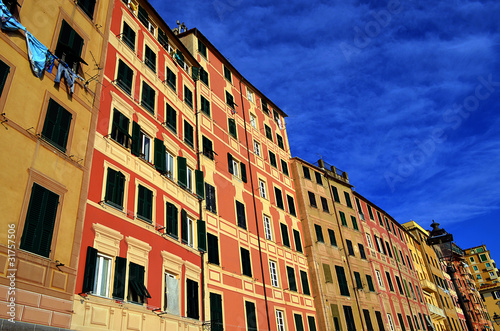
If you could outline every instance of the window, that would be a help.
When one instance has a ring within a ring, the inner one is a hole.
[[[374,270],[376,271],[376,275],[378,283],[380,287],[384,287],[383,281],[382,280],[381,275],[379,270]]]
[[[226,104],[233,109],[235,109],[235,105],[236,105],[234,101],[233,95],[231,94],[227,91],[225,92],[226,98]]]
[[[281,166],[283,173],[287,176],[289,176],[289,172],[287,162],[285,160],[281,159]]]
[[[270,127],[265,124],[265,128],[266,138],[272,141],[273,141],[272,131]]]
[[[301,281],[303,293],[306,295],[310,295],[310,290],[309,285],[307,272],[302,270],[300,270]]]
[[[247,99],[252,102],[254,102],[254,95],[252,91],[247,87],[246,89],[247,93]]]
[[[95,276],[94,287],[92,293],[96,295],[105,297],[109,297],[110,286],[111,270],[112,258],[99,253],[97,253],[97,257],[95,267]]]
[[[330,267],[328,264],[323,263],[323,271],[325,279],[325,283],[333,283],[333,280]]]
[[[121,60],[119,60],[117,76],[116,81],[117,86],[121,88],[123,91],[129,95],[133,94],[132,93],[133,70],[129,67]]]
[[[275,194],[276,204],[278,208],[284,210],[284,204],[282,195],[282,191],[278,188],[276,187],[274,188]]]
[[[390,246],[388,242],[386,240],[385,245],[386,243],[387,252],[391,258],[393,257],[392,252],[390,248]]]
[[[280,117],[278,112],[275,110],[273,110],[273,115],[274,119],[276,122],[280,121]]]
[[[199,319],[199,305],[198,296],[199,298],[198,291],[198,282],[194,281],[190,279],[186,279],[186,315],[188,318]]]
[[[209,86],[209,75],[207,71],[202,67],[200,67],[199,72],[200,81],[204,83],[208,88]]]
[[[175,133],[177,133],[177,114],[175,110],[171,105],[167,103],[166,106],[166,122],[163,123],[171,130]]]
[[[319,242],[324,243],[324,240],[322,231],[322,227],[320,225],[316,224],[314,224],[315,231],[316,235],[316,241]]]
[[[250,122],[252,127],[256,129],[257,129],[257,120],[255,115],[254,114],[250,114]]]
[[[324,197],[320,197],[322,205],[323,211],[329,213],[329,209],[327,199]]]
[[[167,85],[174,91],[176,91],[176,84],[177,78],[175,73],[168,67],[166,68],[167,74]]]
[[[201,42],[202,41],[198,39],[198,51],[203,57],[207,58],[207,47]]]
[[[180,302],[179,293],[179,282],[178,278],[174,275],[167,272],[165,272],[164,276],[165,280],[164,297],[163,311],[167,312],[167,313],[175,315],[179,315],[179,300]]]
[[[303,324],[302,315],[300,314],[294,314],[295,328],[296,331],[304,331],[304,328]]]
[[[259,192],[261,197],[265,199],[267,199],[266,184],[265,182],[260,179],[258,180],[259,184]]]
[[[224,64],[224,76],[228,81],[232,83],[232,77],[231,72]]]
[[[269,155],[270,165],[276,168],[277,168],[277,163],[276,156],[273,152],[269,151]]]
[[[342,225],[347,227],[347,223],[345,215],[342,211],[339,211],[339,214],[341,219],[341,223]]]
[[[346,203],[346,205],[350,208],[352,208],[352,204],[350,196],[348,192],[344,192]]]
[[[367,284],[369,289],[369,291],[374,292],[375,292],[375,289],[373,284],[372,277],[370,275],[366,275]]]
[[[238,226],[244,229],[246,229],[246,225],[245,206],[241,202],[237,201],[236,202],[236,206],[237,220]]]
[[[207,157],[211,160],[215,159],[214,158],[213,144],[211,140],[210,140],[204,136],[202,138],[202,151],[203,155]]]
[[[303,251],[301,243],[301,239],[300,232],[298,230],[294,229],[293,230],[295,245],[295,247],[296,251],[300,252],[304,252]]]
[[[333,186],[331,186],[334,198],[334,201],[338,203],[340,203],[340,201],[338,191],[336,187],[332,185]]]
[[[290,248],[290,242],[289,238],[288,229],[286,224],[280,223],[281,232],[282,236],[282,242],[283,246]]]
[[[323,185],[322,178],[321,174],[319,172],[315,172],[315,176],[317,184],[322,185]]]
[[[390,291],[394,292],[394,289],[391,277],[389,272],[385,271],[387,272],[385,272],[387,281],[389,286]]]
[[[268,102],[263,99],[261,99],[262,109],[264,113],[268,115],[270,114],[269,109],[267,103]]]
[[[370,234],[368,233],[364,234],[366,235],[367,242],[369,247],[373,249],[373,246]]]
[[[316,324],[314,316],[309,316],[307,317],[308,321],[309,331],[316,331]]]
[[[346,322],[347,330],[348,331],[356,331],[356,328],[352,311],[352,308],[349,306],[343,306],[344,314]]]
[[[147,161],[147,162],[151,162],[151,138],[141,130],[140,126],[135,122],[133,122],[132,133],[132,154],[133,154]]]
[[[284,144],[282,136],[276,133],[277,143],[278,147],[279,147],[284,150]]]
[[[257,156],[261,156],[261,146],[259,142],[255,140],[254,141],[254,152]]]
[[[210,106],[210,102],[205,98],[206,97],[200,96],[201,104],[201,111],[209,117],[211,116]]]
[[[129,270],[128,293],[127,300],[136,303],[141,303],[139,304],[147,303],[147,298],[151,298],[150,294],[144,284],[144,276],[145,270],[144,266],[140,265],[130,262],[129,265]]]
[[[194,139],[193,126],[190,124],[185,120],[184,121],[184,142],[189,146],[192,148],[194,147]]]
[[[246,167],[244,163],[240,163],[240,162],[234,159],[230,153],[227,154],[228,162],[228,167],[229,173],[230,173],[236,177],[240,178],[240,168],[241,170],[241,180],[245,183],[247,182]]]
[[[155,90],[149,86],[146,82],[143,81],[142,88],[142,92],[141,105],[149,112],[153,114],[154,114],[155,104]]]
[[[297,292],[297,288],[295,274],[295,269],[292,267],[288,266],[286,267],[287,271],[288,281],[289,289],[290,291],[294,291]]]
[[[272,236],[271,221],[269,216],[264,215],[263,218],[264,223],[264,227],[266,239],[271,240],[273,240]]]
[[[374,220],[374,215],[372,209],[370,205],[367,205],[368,213],[369,211],[369,216],[371,220]]]
[[[91,20],[93,19],[94,10],[95,8],[96,0],[78,0],[77,3],[78,5]]]
[[[205,195],[206,209],[211,212],[213,213],[217,213],[216,200],[216,196],[215,187],[207,183],[205,183]]]
[[[395,330],[393,320],[391,314],[387,313],[387,316],[389,324],[390,330],[393,331]]]
[[[164,31],[162,31],[159,27],[158,29],[158,41],[162,47],[164,47],[167,51],[168,49],[168,39]]]
[[[246,320],[247,326],[247,331],[257,331],[257,323],[256,318],[255,305],[253,302],[245,301]]]
[[[404,293],[401,282],[399,276],[396,275],[395,277],[397,286],[398,286],[399,293],[402,295],[404,295]]]
[[[348,248],[348,254],[351,256],[355,256],[352,243],[350,240],[346,240],[347,250]]]
[[[492,293],[493,297],[495,300],[499,300],[500,298],[500,292],[498,291],[493,291]]]
[[[274,287],[279,287],[276,262],[270,260],[269,263],[270,270],[271,284]]]
[[[351,219],[352,225],[354,230],[358,230],[359,232],[359,229],[357,223],[356,217],[351,215]]]
[[[480,274],[478,274],[477,277],[478,280],[481,280],[482,278]]]
[[[153,192],[141,185],[139,185],[138,188],[137,212],[137,217],[150,223],[152,222],[153,199]]]
[[[289,212],[292,216],[296,216],[296,212],[294,202],[294,198],[292,196],[288,195],[287,196],[287,200],[288,204]]]
[[[363,286],[360,274],[359,272],[354,271],[355,280],[357,289],[360,290],[358,289],[363,289]]]
[[[368,331],[373,331],[374,329],[372,324],[370,315],[369,310],[365,309],[363,309],[363,313],[365,321],[367,328]]]
[[[166,176],[171,179],[173,180],[174,178],[174,156],[167,151],[166,152]]]
[[[406,331],[403,318],[401,314],[400,313],[396,314],[398,315],[398,319],[400,324],[400,326],[402,330],[402,331]],[[451,323],[450,324],[451,326]]]
[[[71,125],[72,118],[72,114],[65,109],[52,99],[50,99],[49,102],[42,131],[42,137],[52,145],[57,148],[63,152],[66,152],[67,143]]]
[[[178,238],[178,210],[176,206],[169,202],[167,202],[166,205],[166,233],[172,237],[176,239]]]
[[[303,166],[303,170],[304,178],[310,180],[311,180],[311,177],[309,168],[305,166]]]
[[[105,199],[104,199],[106,203],[121,210],[123,209],[123,205],[125,182],[125,176],[121,172],[108,168],[107,179],[106,184]]]
[[[146,65],[148,67],[154,72],[156,73],[156,55],[151,48],[146,45],[145,46],[145,51],[144,62]]]
[[[220,331],[224,330],[223,319],[222,298],[221,295],[214,293],[210,293],[209,298],[210,296],[210,313],[211,329],[215,331]]]
[[[123,22],[122,37],[123,42],[133,51],[135,51],[135,46],[136,32],[125,22]]]
[[[366,259],[366,255],[365,253],[364,246],[362,244],[358,243],[358,247],[360,254],[361,259]]]
[[[349,291],[347,280],[345,275],[344,268],[340,266],[335,266],[337,277],[338,282],[340,290],[341,295],[346,296],[350,296]]]
[[[477,272],[478,271],[478,267],[477,266],[473,266],[473,270]]]
[[[474,257],[470,257],[470,261],[471,263],[475,263],[475,261]]]
[[[55,51],[55,55],[59,58],[66,62],[66,64],[75,71],[78,65],[81,60],[81,55],[83,47],[84,41],[82,37],[63,19],[62,23],[57,45]]]
[[[183,208],[181,211],[181,239],[184,244],[186,244],[191,247],[194,247],[194,221],[188,216],[186,211]]]
[[[219,260],[219,255],[218,238],[217,236],[207,232],[208,257],[208,262],[217,265],[219,265],[220,261]]]
[[[337,245],[337,243],[334,230],[330,229],[328,229],[328,231],[330,242],[331,245],[336,247]]]
[[[184,86],[184,102],[191,108],[193,108],[193,94],[191,90],[186,86]]]
[[[485,254],[480,254],[479,257],[480,261],[483,262],[487,260],[487,255]]]
[[[276,317],[277,327],[277,331],[285,331],[285,327],[284,316],[283,311],[277,310],[276,311]]]
[[[114,109],[113,114],[113,118],[111,132],[110,137],[117,142],[123,146],[127,148],[130,146],[130,136],[128,132],[129,130],[129,123],[130,123],[129,119],[116,109]]]
[[[311,207],[317,208],[316,200],[315,198],[315,194],[312,192],[308,191],[308,194]]]
[[[237,139],[237,128],[235,120],[236,119],[230,118],[228,120],[228,130],[230,135],[236,139]]]
[[[250,257],[250,253],[247,249],[243,248],[240,248],[241,261],[242,265],[242,274],[246,276],[252,277],[251,262]]]

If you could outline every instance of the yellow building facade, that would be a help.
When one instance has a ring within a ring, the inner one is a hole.
[[[473,276],[476,286],[479,288],[490,285],[499,283],[499,271],[494,260],[492,258],[489,251],[485,245],[481,245],[464,250],[467,263],[470,271]]]
[[[3,126],[0,131],[0,151],[3,156],[0,160],[0,180],[3,196],[0,203],[2,209],[1,232],[10,234],[0,238],[0,304],[12,303],[9,308],[0,312],[5,327],[14,326],[21,329],[24,322],[69,329],[72,315],[72,296],[74,292],[84,211],[80,200],[87,193],[89,173],[88,169],[89,161],[88,146],[93,145],[91,133],[96,124],[96,97],[100,92],[103,44],[108,24],[109,1],[86,2],[64,1],[20,1],[2,7],[2,16],[8,18],[0,33],[0,120]],[[51,72],[44,70],[47,62],[54,65]],[[33,59],[32,67],[28,59]]]

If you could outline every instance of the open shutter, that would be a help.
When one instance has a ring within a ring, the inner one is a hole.
[[[323,264],[323,270],[325,278],[325,282],[328,283],[333,283],[333,280],[330,267],[328,264]]]
[[[178,183],[184,187],[187,187],[187,162],[186,158],[178,156],[177,158],[178,172]]]
[[[198,243],[198,249],[201,251],[206,251],[207,242],[206,229],[206,225],[205,221],[201,220],[198,220],[197,223]]]
[[[178,236],[177,222],[177,217],[178,211],[176,206],[168,202],[167,203],[167,232],[168,234],[174,236],[176,239]]]
[[[231,154],[229,153],[227,154],[228,162],[228,167],[229,173],[234,174],[233,165],[233,159]]]
[[[183,208],[181,211],[181,238],[183,243],[187,243],[188,241],[188,231],[187,214],[185,210]]]
[[[0,60],[0,97],[2,94],[2,92],[6,82],[6,80],[10,71],[10,67],[7,64]]]
[[[119,257],[115,257],[115,270],[113,286],[113,297],[119,299],[124,299],[125,287],[126,270],[127,262],[126,258]]]
[[[199,78],[200,72],[200,68],[196,67],[192,67],[192,76],[193,80],[197,81]]]
[[[138,156],[140,155],[141,151],[141,130],[140,125],[136,122],[134,120],[132,127],[132,144],[131,151],[133,155]]]
[[[246,166],[243,162],[240,163],[241,169],[241,177],[243,182],[246,183],[247,183],[247,179]]]
[[[204,175],[203,171],[199,170],[195,170],[195,174],[196,190],[196,194],[202,199],[206,198],[205,197],[204,184]]]
[[[84,277],[82,289],[82,293],[87,293],[92,291],[94,287],[95,277],[95,272],[97,260],[97,249],[96,249],[88,245],[87,252],[86,261],[84,273]]]
[[[166,149],[164,144],[162,140],[155,138],[155,161],[154,159],[156,169],[161,173],[164,174],[167,172],[166,165]]]

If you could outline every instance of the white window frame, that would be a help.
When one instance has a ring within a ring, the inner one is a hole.
[[[191,247],[194,247],[194,220],[187,216],[187,245]]]
[[[93,291],[92,293],[95,295],[110,298],[111,269],[113,262],[112,257],[99,253],[98,252],[97,259],[95,269],[95,279]],[[99,293],[97,292],[99,288],[102,288],[103,282],[105,282],[104,287],[104,293]],[[103,268],[107,268],[106,277],[108,279],[103,279]],[[104,261],[108,261],[107,267],[104,265]]]
[[[249,89],[247,87],[246,91],[247,89],[247,99],[253,103],[254,103],[254,99],[253,92]]]
[[[279,283],[277,271],[277,264],[275,261],[269,260],[270,275],[271,281],[271,285],[274,287],[279,287]]]
[[[175,160],[174,156],[167,151],[166,154],[166,161],[167,173],[167,177],[173,180],[174,180],[175,168]]]
[[[473,270],[476,272],[478,272],[479,271],[477,266],[473,266]]]
[[[500,299],[500,291],[496,291],[492,292],[493,297],[497,300]]]
[[[233,168],[233,175],[236,177],[241,178],[240,175],[240,162],[234,159],[232,160]]]
[[[475,261],[474,257],[471,256],[470,259],[471,263],[475,263]]]
[[[271,240],[273,240],[272,236],[271,221],[270,217],[266,215],[264,215],[263,218],[264,223],[264,227],[266,239]]]
[[[255,115],[251,114],[250,115],[250,120],[251,126],[256,129],[257,129],[257,120]]]
[[[277,331],[285,331],[285,324],[283,311],[279,310],[276,310],[276,317],[277,327]]]
[[[187,169],[186,176],[187,174],[186,183],[186,188],[187,188],[189,192],[193,192],[193,170],[191,168],[187,167]]]
[[[259,142],[255,140],[254,141],[254,152],[257,156],[261,157],[262,156],[261,153],[261,146]]]
[[[141,157],[145,160],[149,162],[151,162],[151,150],[152,138],[147,134],[143,131],[142,130],[140,135],[141,145]],[[145,143],[148,142],[147,144]]]
[[[387,316],[389,324],[390,330],[392,331],[396,330],[394,328],[394,325],[392,317],[390,313],[387,313]]]
[[[373,248],[373,244],[371,239],[371,235],[369,233],[365,233],[368,245],[372,250]]]
[[[375,270],[376,272],[376,276],[378,283],[380,287],[385,287],[383,283],[381,275],[379,270]]]
[[[266,183],[260,179],[259,180],[259,189],[260,197],[267,199]]]

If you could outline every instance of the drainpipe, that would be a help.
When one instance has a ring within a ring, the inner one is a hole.
[[[343,247],[342,248],[343,251],[345,256],[347,265],[351,278],[353,289],[355,289],[356,288],[354,279],[349,260],[349,257],[346,251],[345,245],[340,222],[339,221],[337,214],[337,210],[335,205],[335,201],[332,189],[331,188],[330,181],[327,176],[330,195],[332,199],[333,203],[333,207],[336,221],[337,221],[337,224]],[[365,330],[365,327],[363,323],[362,315],[358,296],[357,290],[354,290],[354,294],[355,296],[357,309],[359,314],[360,320],[363,330]]]
[[[250,181],[254,213],[258,242],[259,257],[261,268],[261,273],[263,286],[265,305],[266,311],[266,315],[268,330],[271,330],[268,304],[267,295],[266,285],[264,275],[264,268],[262,256],[262,251],[260,239],[260,235],[258,217],[256,206],[256,201],[253,182],[252,167],[250,160],[250,155],[247,126],[245,110],[244,109],[244,101],[242,91],[242,81],[246,79],[242,77],[239,83],[239,89],[241,100],[241,106],[243,115],[244,123],[246,146],[247,152],[248,170]]]

